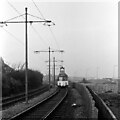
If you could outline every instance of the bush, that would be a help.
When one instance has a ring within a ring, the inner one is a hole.
[[[19,92],[20,92],[20,90],[18,86],[22,85],[21,84],[21,83],[13,78],[6,76],[6,74],[3,74],[2,77],[2,82],[3,80],[2,85],[2,95],[3,97],[13,95],[11,94],[15,94]]]
[[[29,89],[33,89],[40,86],[41,85],[42,85],[43,80],[43,76],[40,72],[36,71],[29,70],[28,73],[28,87]]]
[[[17,94],[25,91],[25,70],[18,70],[20,71],[15,71],[5,74],[3,74],[2,79],[2,92],[3,96],[9,96],[13,94]],[[28,70],[28,88],[29,90],[38,88],[38,87],[42,85],[43,79],[42,81],[43,77],[43,74],[39,73],[41,72],[30,70]]]

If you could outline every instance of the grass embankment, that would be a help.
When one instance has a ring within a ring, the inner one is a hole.
[[[106,104],[111,110],[118,120],[120,120],[120,95],[113,93],[100,93],[102,94],[98,94],[104,101]]]
[[[94,107],[94,100],[93,102],[92,98],[90,94],[84,85],[76,83],[74,85],[75,90],[76,88],[79,94],[78,98],[80,106],[81,104],[82,106],[80,107],[84,107],[82,108],[83,110],[82,116],[85,118],[85,117],[88,118],[97,118],[97,112],[95,108]],[[82,113],[77,113],[80,114]]]

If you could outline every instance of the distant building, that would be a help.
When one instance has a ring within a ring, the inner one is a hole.
[[[105,92],[110,91],[114,93],[117,93],[118,89],[117,87],[117,83],[115,82],[107,81],[103,83],[104,91]]]
[[[4,61],[2,57],[0,57],[0,73],[6,73],[14,71],[14,69],[9,66],[8,65],[4,63]]]

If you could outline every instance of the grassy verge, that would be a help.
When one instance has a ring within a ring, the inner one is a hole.
[[[82,97],[77,90],[73,88],[72,90],[71,90],[74,101],[75,104],[77,105],[74,109],[74,118],[78,119],[79,118],[86,118],[84,111],[84,106],[83,102]]]
[[[95,104],[92,98],[92,97],[87,89],[84,85],[79,83],[75,83],[74,86],[75,90],[76,88],[77,90],[80,95],[78,99],[80,99],[81,98],[83,102],[82,101],[82,105],[84,110],[84,116],[86,116],[86,118],[97,118],[97,109],[96,109],[94,104]]]

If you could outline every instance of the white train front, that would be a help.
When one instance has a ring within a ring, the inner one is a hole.
[[[68,84],[68,76],[65,72],[65,68],[63,67],[60,68],[60,73],[59,73],[57,81],[57,85],[60,87],[64,87],[68,86],[69,82]]]

